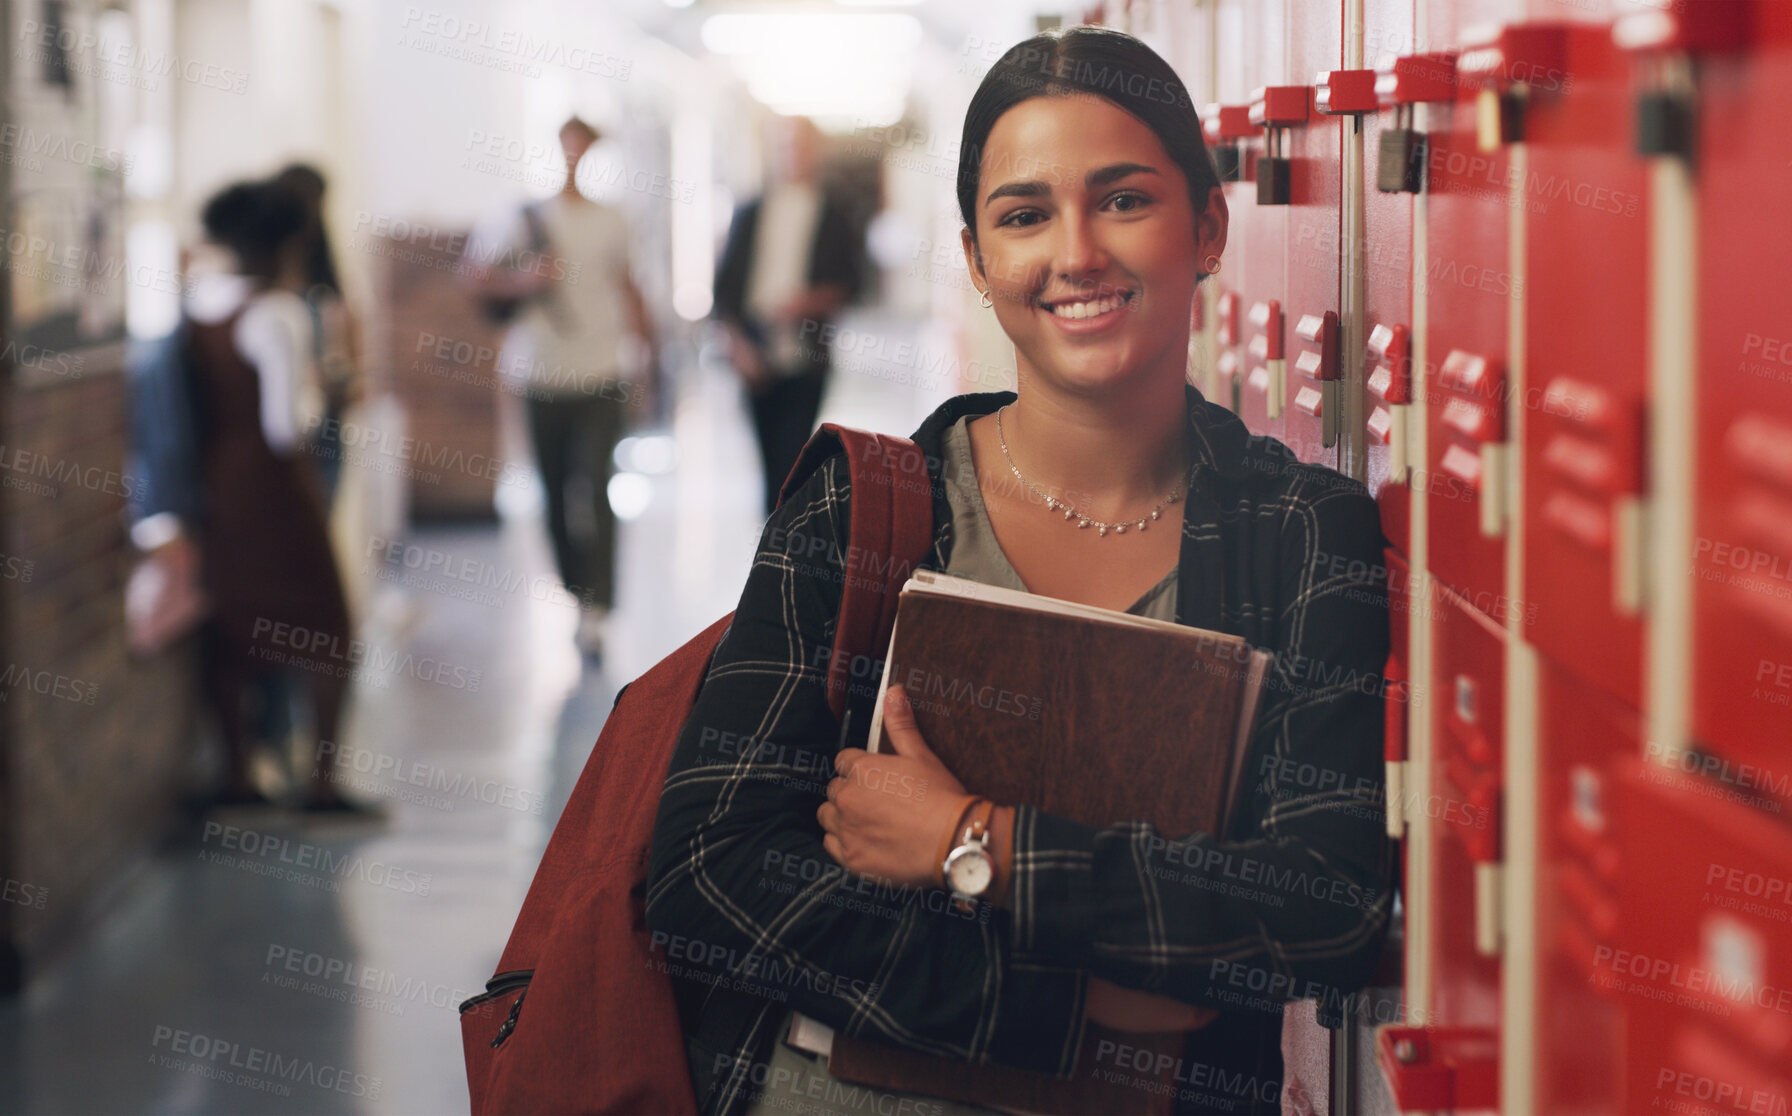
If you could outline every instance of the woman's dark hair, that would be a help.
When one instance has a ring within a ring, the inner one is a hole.
[[[1169,64],[1146,44],[1128,34],[1098,26],[1076,26],[1040,34],[1014,45],[990,68],[975,93],[966,112],[958,166],[957,195],[963,221],[976,239],[975,214],[982,156],[994,123],[1009,109],[1033,97],[1084,94],[1101,97],[1139,119],[1153,132],[1187,179],[1191,206],[1197,215],[1205,209],[1210,190],[1219,185],[1218,175],[1204,141],[1200,121],[1188,91]]]
[[[307,163],[293,163],[274,176],[273,183],[286,187],[298,195],[305,204],[307,213],[305,260],[305,281],[307,290],[321,286],[340,298],[341,288],[323,221],[322,204],[327,184],[321,171]]]
[[[307,229],[308,215],[304,199],[290,188],[276,182],[242,182],[225,188],[208,200],[202,211],[201,220],[208,238],[228,249],[235,255],[242,273],[251,277],[270,281],[276,278],[281,262],[281,252]]]

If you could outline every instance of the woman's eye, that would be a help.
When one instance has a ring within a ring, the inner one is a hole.
[[[1130,192],[1113,195],[1109,200],[1109,204],[1119,212],[1128,212],[1135,211],[1150,202],[1150,198],[1142,194]]]
[[[1009,226],[1026,226],[1035,223],[1034,218],[1043,219],[1036,210],[1024,209],[1011,212],[997,222],[998,227]]]

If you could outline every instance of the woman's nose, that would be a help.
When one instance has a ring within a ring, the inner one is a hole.
[[[1084,214],[1072,212],[1059,222],[1054,246],[1053,271],[1057,277],[1074,283],[1105,266],[1106,256],[1094,223]]]

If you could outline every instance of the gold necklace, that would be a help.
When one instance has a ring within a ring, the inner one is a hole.
[[[1006,442],[1003,427],[1003,412],[1007,409],[1006,404],[996,412],[998,441],[1008,465],[1018,480],[1030,491],[1043,500],[1048,511],[1055,512],[1062,509],[1064,521],[1076,520],[1078,529],[1097,528],[1099,537],[1105,537],[1111,529],[1116,534],[1125,534],[1129,526],[1138,531],[1145,531],[1150,523],[1159,519],[1164,508],[1177,502],[1185,492],[1187,480],[1186,474],[1174,490],[1154,507],[1146,517],[1112,523],[1100,521],[1081,513],[1073,506],[1042,491],[1023,475],[1013,460]]]

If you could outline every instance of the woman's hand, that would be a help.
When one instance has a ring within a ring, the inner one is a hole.
[[[919,734],[907,697],[898,685],[886,691],[882,721],[884,741],[890,750],[873,754],[861,749],[843,749],[836,757],[837,776],[828,785],[828,800],[816,812],[824,832],[824,849],[847,870],[859,876],[888,881],[900,886],[937,886],[941,865],[934,860],[942,839],[956,824],[967,798],[961,784],[932,753]]]
[[[1188,1031],[1203,1027],[1217,1018],[1217,1012],[1199,1008],[1167,997],[1124,988],[1092,976],[1089,981],[1085,1012],[1087,1019],[1113,1030],[1138,1033]]]

